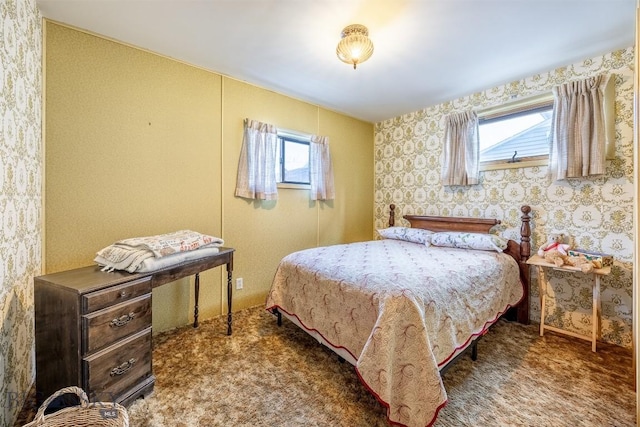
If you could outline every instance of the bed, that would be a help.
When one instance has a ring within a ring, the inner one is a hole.
[[[530,253],[530,206],[522,206],[520,242],[500,239],[489,231],[499,220],[487,219],[404,215],[411,227],[395,227],[395,206],[391,205],[390,226],[384,239],[315,248],[292,253],[281,260],[266,301],[266,308],[279,316],[286,317],[353,365],[361,381],[386,408],[391,424],[424,427],[434,423],[438,413],[448,400],[441,375],[466,349],[473,349],[475,358],[477,340],[503,315],[528,324],[528,300],[529,278],[526,261]]]

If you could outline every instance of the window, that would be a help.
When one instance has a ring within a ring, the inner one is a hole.
[[[309,166],[310,152],[310,136],[278,130],[278,135],[277,150],[278,160],[276,166],[276,181],[280,184],[302,185],[308,188],[310,181],[310,170]]]
[[[499,169],[540,165],[548,163],[549,147],[549,138],[553,109],[553,98],[551,93],[508,104],[478,113],[479,119],[480,170]]]

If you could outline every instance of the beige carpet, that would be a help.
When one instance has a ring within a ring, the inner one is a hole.
[[[275,318],[260,306],[234,314],[234,334],[227,337],[224,317],[203,322],[197,330],[189,326],[155,336],[153,360],[157,380],[154,393],[150,397],[136,401],[129,409],[131,426],[388,426],[385,410],[360,383],[353,367],[347,363],[340,363],[336,356],[285,319],[282,327],[277,327]],[[479,343],[479,359],[473,363],[467,355],[457,362],[443,377],[450,401],[440,413],[434,427],[483,426],[611,426],[622,427],[635,425],[635,398],[631,352],[619,347],[601,344],[596,354],[591,352],[589,342],[549,333],[540,338],[535,325],[527,326],[501,321]]]

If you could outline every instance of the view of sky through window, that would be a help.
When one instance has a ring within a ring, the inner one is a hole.
[[[480,125],[479,130],[479,135],[480,151],[487,149],[504,140],[520,133],[545,120],[544,113],[535,113],[529,115],[519,116],[509,119],[502,120]]]

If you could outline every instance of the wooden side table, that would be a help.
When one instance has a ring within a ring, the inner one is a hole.
[[[592,351],[596,353],[596,344],[599,333],[601,312],[600,289],[600,281],[602,276],[610,274],[611,270],[610,266],[599,269],[595,269],[590,273],[583,273],[578,267],[566,266],[558,267],[554,264],[548,262],[538,255],[534,255],[527,260],[527,264],[537,266],[538,270],[539,289],[541,302],[540,336],[544,336],[544,329],[586,340],[591,341],[592,345]],[[568,271],[574,273],[594,275],[592,287],[593,301],[592,316],[592,332],[591,336],[587,336],[546,325],[544,321],[545,319],[546,293],[548,282],[545,275],[544,268],[550,268],[561,271]]]

